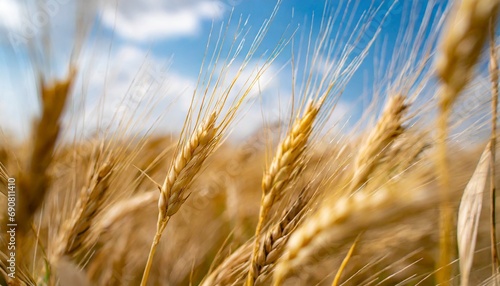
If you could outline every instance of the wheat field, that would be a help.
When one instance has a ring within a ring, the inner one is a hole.
[[[87,89],[86,72],[92,65],[82,51],[82,43],[94,28],[91,21],[74,18],[79,32],[61,76],[48,72],[51,47],[43,44],[51,35],[45,34],[28,44],[44,48],[31,56],[40,111],[32,119],[29,134],[20,139],[5,127],[0,127],[0,226],[0,285],[246,285],[500,285],[496,222],[497,149],[496,138],[498,94],[498,0],[429,1],[422,18],[411,18],[416,0],[403,12],[409,24],[398,32],[397,43],[386,55],[387,46],[376,44],[389,10],[380,17],[377,0],[358,18],[346,16],[352,1],[326,1],[316,34],[301,26],[284,27],[271,48],[261,49],[284,0],[279,0],[255,33],[248,33],[244,16],[232,15],[231,22],[211,29],[196,86],[188,89],[189,103],[180,118],[174,115],[175,108],[152,96],[150,101],[135,104],[127,113],[115,113],[107,126],[103,120],[84,135],[81,127],[91,118],[77,119],[74,115],[89,97],[96,97],[98,111],[101,98]],[[284,57],[292,72],[286,75],[292,96],[281,98],[278,119],[262,114],[264,123],[248,137],[236,138],[232,135],[254,108],[265,110],[257,92],[280,57]],[[339,104],[355,74],[373,52],[388,58],[387,69],[372,72],[376,79],[359,98],[368,102],[359,116],[348,113],[338,117]],[[155,124],[160,117],[181,126],[178,131],[159,130]],[[156,119],[158,109],[164,110]]]

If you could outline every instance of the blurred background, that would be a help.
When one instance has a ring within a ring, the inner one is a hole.
[[[1,129],[15,138],[24,139],[29,133],[32,118],[40,111],[36,90],[38,83],[37,71],[42,72],[47,79],[61,77],[67,72],[69,61],[77,61],[80,74],[71,109],[65,122],[68,132],[82,136],[89,136],[116,123],[116,119],[135,114],[132,120],[139,121],[137,106],[143,106],[142,112],[149,115],[148,119],[141,117],[143,125],[133,127],[137,130],[154,127],[154,132],[166,133],[180,131],[201,70],[207,71],[208,60],[221,42],[216,42],[220,35],[227,35],[224,52],[228,51],[232,37],[240,33],[237,44],[244,50],[232,59],[237,67],[264,22],[269,19],[278,2],[265,0],[194,0],[148,1],[128,0],[96,1],[52,0],[35,1],[2,0],[0,4],[0,113]],[[373,47],[347,84],[332,116],[334,120],[349,119],[346,128],[358,119],[375,95],[372,90],[390,84],[389,64],[400,65],[409,57],[411,42],[406,43],[406,54],[396,55],[395,49],[402,40],[400,30],[413,30],[416,37],[419,26],[414,23],[433,22],[436,15],[448,8],[448,1],[322,1],[283,0],[256,54],[248,64],[245,78],[264,63],[264,59],[281,40],[290,40],[283,51],[254,86],[250,98],[255,100],[232,133],[232,138],[244,138],[260,128],[264,122],[272,123],[280,120],[280,110],[286,110],[294,87],[304,84],[298,75],[292,83],[293,73],[301,75],[300,66],[307,61],[307,44],[310,39],[317,39],[322,24],[330,17],[334,18],[334,32],[337,51],[353,36],[360,37],[356,48],[367,46],[373,37],[377,36]],[[369,26],[358,34],[353,34],[357,23],[370,7],[376,12],[369,17]],[[324,68],[316,64],[315,73],[325,73],[328,65],[334,65],[338,57],[324,54]],[[290,65],[294,54],[295,68]],[[377,76],[384,78],[385,82],[377,81]]]

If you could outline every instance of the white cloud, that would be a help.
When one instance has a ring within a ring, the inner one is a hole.
[[[127,39],[135,41],[142,41],[150,39],[154,39],[194,35],[198,32],[204,20],[220,19],[223,15],[225,7],[220,1],[212,0],[184,1],[151,1],[124,0],[104,7],[103,16],[103,22],[107,27],[112,28],[121,36]]]
[[[20,11],[19,2],[12,0],[4,0],[0,2],[0,26],[10,30],[16,30],[20,27],[21,23],[21,17]]]
[[[109,127],[113,129],[119,128],[121,122],[132,122],[126,126],[132,132],[142,132],[150,128],[160,117],[165,117],[155,125],[161,129],[163,133],[180,130],[189,106],[196,79],[178,73],[167,68],[167,63],[160,58],[132,45],[122,45],[109,56],[104,52],[97,55],[93,54],[94,59],[84,58],[82,62],[92,63],[82,69],[86,80],[83,84],[87,90],[86,108],[77,117],[78,126],[76,132],[86,134],[92,134],[97,130]]]
[[[130,44],[121,46],[108,57],[105,52],[87,68],[83,69],[89,76],[87,87],[90,95],[85,114],[78,119],[85,128],[80,126],[79,130],[89,134],[112,123],[116,127],[121,120],[127,121],[132,118],[134,131],[141,132],[148,129],[158,118],[163,117],[158,123],[156,130],[160,133],[177,132],[181,129],[192,100],[192,94],[196,87],[197,75],[185,75],[166,68],[166,64],[162,64],[162,59],[140,48]],[[289,92],[283,90],[289,88],[280,76],[279,67],[271,64],[248,94],[248,99],[255,102],[252,106],[243,106],[238,118],[243,120],[233,128],[232,136],[236,138],[243,138],[262,126],[263,121],[262,114],[266,114],[266,120],[274,122],[279,111],[280,101],[288,102]],[[248,80],[255,78],[257,69],[265,64],[259,60],[249,61],[246,69],[241,73],[239,79],[235,82],[228,102],[244,92],[249,86]],[[228,87],[236,74],[241,61],[234,61],[226,71],[216,70],[215,75],[218,79],[221,73],[226,74],[221,78],[220,89],[214,94],[220,95],[224,89]],[[201,86],[198,91],[200,97],[205,87]],[[104,102],[100,101],[100,94],[105,94]],[[144,118],[141,111],[145,112],[149,119]],[[83,62],[92,62],[84,57]]]
[[[134,132],[148,129],[159,117],[164,116],[157,129],[162,133],[180,130],[190,105],[192,96],[197,80],[197,73],[189,74],[181,74],[175,70],[166,69],[167,64],[162,56],[149,53],[138,45],[136,41],[191,35],[197,32],[206,21],[221,18],[226,10],[224,4],[217,0],[170,0],[168,4],[155,0],[119,0],[117,6],[112,4],[103,8],[103,23],[129,41],[115,43],[110,47],[107,39],[97,35],[94,42],[83,42],[79,70],[82,74],[75,86],[74,104],[69,104],[66,116],[65,124],[77,124],[64,127],[82,134],[90,134],[112,122],[116,128],[117,121],[132,119]],[[233,134],[240,137],[250,133],[262,124],[262,109],[267,114],[276,114],[279,91],[287,81],[280,82],[279,67],[271,65],[248,94],[248,98],[257,100],[252,107],[244,107],[246,122],[234,128]],[[54,50],[54,56],[50,71],[56,78],[65,75],[69,54],[75,37],[73,11],[80,11],[75,1],[51,0],[49,2],[60,3],[48,14]],[[31,22],[28,11],[37,11],[34,6],[27,7],[35,2],[17,2],[13,0],[0,0],[0,26],[12,31],[23,31],[26,24]],[[230,99],[245,90],[249,84],[248,79],[254,78],[258,67],[262,67],[264,63],[258,60],[252,60],[234,84]],[[29,78],[30,74],[24,74],[11,80],[4,97],[0,97],[0,102],[6,102],[15,98],[14,86],[20,85]],[[235,59],[228,68],[222,86],[227,87],[241,64],[241,59]],[[29,120],[36,111],[36,94],[32,90],[25,99],[30,101],[34,107],[18,116]],[[40,24],[34,32],[46,26]],[[265,102],[263,108],[259,98],[263,98]],[[38,32],[33,40],[38,43]],[[0,79],[8,78],[0,73]],[[286,101],[284,92],[280,97]],[[20,69],[29,70],[29,65]],[[219,66],[215,74],[221,71]],[[16,98],[18,105],[22,102]],[[89,13],[95,10],[89,9]]]

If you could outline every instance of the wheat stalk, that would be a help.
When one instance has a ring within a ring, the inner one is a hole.
[[[491,239],[492,273],[493,276],[498,278],[499,272],[499,261],[496,234],[496,173],[496,148],[497,132],[496,133],[497,126],[498,112],[497,108],[498,104],[499,87],[498,89],[499,74],[495,33],[495,29],[496,19],[492,19],[489,26],[490,58],[489,70],[490,74],[492,94],[492,101],[491,108],[492,112],[491,125],[490,152],[491,153],[490,174],[490,220],[491,228],[490,233]],[[499,282],[497,279],[496,283],[498,286]]]
[[[349,249],[340,266],[335,276],[331,286],[338,286],[340,282],[341,276],[354,252],[356,246],[359,241],[361,235],[360,233],[354,242]]]
[[[449,179],[447,164],[446,140],[448,136],[448,120],[452,105],[468,82],[470,77],[473,72],[473,68],[480,54],[488,35],[488,29],[491,19],[496,19],[500,0],[463,0],[457,5],[454,17],[448,22],[448,29],[442,40],[441,55],[438,60],[436,68],[442,84],[439,101],[440,114],[438,120],[438,153],[436,157],[441,186],[442,204],[440,210],[440,255],[437,267],[437,284],[447,284],[451,278],[451,268],[450,264],[452,255],[453,244],[451,240],[453,229],[453,209],[450,202]]]

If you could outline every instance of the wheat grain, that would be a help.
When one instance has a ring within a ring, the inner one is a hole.
[[[152,244],[151,249],[141,285],[146,284],[153,257],[162,234],[171,216],[177,212],[189,195],[185,193],[195,176],[201,168],[203,163],[214,149],[217,138],[217,127],[214,125],[217,118],[217,113],[213,112],[196,130],[181,148],[181,150],[175,157],[164,182],[160,190],[160,196],[158,202],[158,207],[159,211],[157,225],[157,230]]]
[[[182,147],[182,151],[176,156],[162,186],[158,205],[160,213],[159,221],[163,221],[168,217],[174,215],[187,198],[186,194],[184,193],[208,156],[210,150],[213,150],[214,139],[218,128],[214,125],[217,115],[214,111],[204,123],[199,126],[197,130],[190,138],[186,144]]]
[[[249,241],[238,248],[235,252],[230,255],[213,271],[207,276],[202,285],[204,286],[215,285],[226,285],[237,282],[240,280],[243,274],[248,275],[249,263],[252,263],[249,268],[254,268],[255,278],[255,283],[259,284],[273,271],[275,264],[282,254],[285,246],[288,239],[299,223],[305,213],[306,206],[310,200],[309,188],[305,188],[301,193],[294,203],[289,207],[280,220],[271,227],[262,237],[262,243],[255,261],[249,261],[248,259],[254,245],[253,241]]]
[[[304,160],[301,156],[304,152],[309,138],[313,129],[313,125],[324,99],[317,102],[311,101],[306,107],[303,116],[296,119],[290,131],[285,138],[279,145],[277,151],[269,168],[265,173],[262,182],[262,196],[258,223],[255,234],[255,241],[251,259],[251,267],[247,278],[246,285],[252,286],[260,270],[257,268],[259,256],[258,252],[260,247],[261,232],[266,219],[271,208],[282,196],[284,191],[290,183],[294,181],[303,168]]]
[[[364,184],[368,179],[370,174],[381,160],[384,156],[384,154],[397,137],[403,133],[404,129],[402,125],[404,113],[408,107],[405,103],[405,97],[400,95],[390,97],[383,112],[381,117],[374,128],[360,147],[354,163],[355,167],[354,175],[350,187],[351,191],[354,191]]]
[[[55,261],[64,256],[74,257],[79,255],[95,242],[98,237],[92,236],[93,232],[89,230],[95,222],[95,218],[100,211],[108,189],[114,163],[112,159],[100,164],[96,164],[90,171],[90,177],[87,186],[82,189],[79,199],[71,216],[64,224],[58,237],[56,240],[53,258]]]
[[[249,269],[253,269],[255,279],[253,280],[257,283],[263,280],[268,274],[272,272],[277,261],[282,255],[286,244],[290,236],[303,218],[305,209],[310,198],[308,193],[311,189],[307,187],[301,194],[294,203],[287,211],[280,221],[272,227],[263,235],[258,254],[256,255],[256,259],[250,261],[251,264]]]
[[[421,211],[429,206],[429,198],[423,193],[417,194],[400,190],[396,191],[378,190],[374,195],[369,196],[362,192],[358,192],[351,197],[344,197],[331,204],[325,204],[299,227],[290,238],[286,247],[285,253],[275,269],[273,285],[282,285],[289,271],[303,263],[321,247],[325,241],[343,241],[355,237],[361,232],[379,225],[383,225],[403,219]]]

